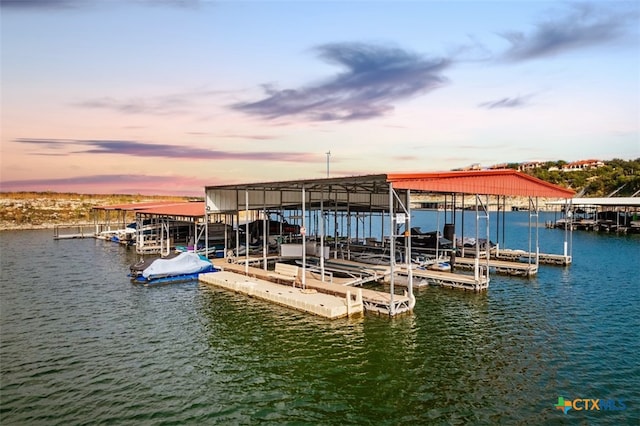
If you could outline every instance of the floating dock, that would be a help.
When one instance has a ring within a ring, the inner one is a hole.
[[[274,283],[258,278],[245,276],[235,272],[225,271],[200,274],[199,281],[204,283],[210,284],[260,299],[326,318],[335,319],[363,313],[362,293],[357,291],[347,293],[344,298],[338,297],[308,289],[304,289]]]
[[[491,253],[492,258],[499,260],[526,262],[529,259],[535,260],[536,254],[521,250],[501,249],[496,253]],[[565,266],[572,264],[572,257],[556,254],[539,253],[538,256],[539,263],[544,264]]]
[[[533,263],[529,263],[490,259],[489,259],[488,264],[490,268],[499,274],[530,277],[538,273],[538,265]],[[457,268],[472,269],[475,264],[475,258],[457,257],[455,261],[455,267]],[[485,259],[480,259],[480,265],[487,265],[487,260]]]
[[[416,288],[422,285],[437,285],[446,287],[459,288],[467,290],[478,291],[487,289],[489,284],[489,279],[484,275],[480,275],[477,280],[473,275],[425,269],[412,269],[413,280],[413,284]],[[338,265],[356,270],[356,269],[368,272],[370,275],[369,281],[382,279],[388,282],[391,273],[389,266],[381,265],[365,264],[353,261],[332,259],[327,262],[331,265]],[[405,278],[409,276],[405,265],[396,265],[394,272],[396,276]]]
[[[55,240],[72,239],[95,238],[95,231],[92,225],[84,224],[80,224],[78,225],[56,225],[54,228],[54,232],[53,239]]]
[[[331,296],[338,297],[342,300],[349,296],[352,298],[357,294],[361,294],[360,296],[365,311],[375,313],[393,316],[411,311],[413,304],[411,298],[404,294],[394,294],[392,298],[390,293],[370,289],[358,288],[352,288],[353,280],[348,278],[340,278],[334,277],[332,281],[317,279],[316,271],[308,269],[306,273],[305,282],[305,288],[311,290]],[[229,263],[221,266],[215,265],[227,272],[235,272],[242,280],[246,280],[248,275],[252,281],[255,279],[268,282],[273,271],[266,270],[232,263]],[[291,285],[272,284],[288,289],[294,287]],[[301,286],[300,281],[294,285]]]
[[[420,287],[426,285],[435,285],[444,287],[457,288],[466,290],[477,291],[486,290],[489,285],[489,279],[486,274],[479,275],[477,279],[473,276],[468,274],[462,274],[451,272],[426,269],[413,269],[412,272],[414,287]],[[406,268],[402,268],[395,272],[403,277],[408,275]]]

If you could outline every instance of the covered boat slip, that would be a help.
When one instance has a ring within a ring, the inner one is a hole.
[[[300,261],[300,286],[307,289],[308,270],[317,272],[320,277],[319,282],[331,283],[331,269],[324,264],[331,256],[335,259],[343,244],[351,241],[354,227],[359,232],[364,227],[365,217],[375,215],[388,218],[387,230],[395,228],[401,216],[403,224],[409,221],[408,192],[399,194],[390,187],[385,175],[369,175],[356,177],[230,185],[205,188],[207,214],[228,214],[234,223],[239,223],[240,213],[247,215],[249,211],[260,211],[265,221],[270,212],[277,212],[291,220],[295,220],[299,227],[299,235],[288,241],[286,245],[279,244],[279,257],[286,257],[290,262]],[[393,273],[390,273],[390,292],[386,301],[378,301],[385,306],[375,305],[390,315],[394,315],[411,310],[415,303],[411,286],[407,296],[395,294]],[[263,270],[267,271],[268,241],[267,226],[263,226],[261,234],[263,262]],[[252,236],[247,222],[244,234],[244,247],[250,247]],[[248,250],[244,250],[244,273],[248,274],[251,255]],[[241,252],[242,236],[238,233],[236,254]],[[389,241],[389,252],[395,252],[395,241],[393,237]],[[231,255],[230,260],[241,263],[241,256]],[[346,239],[341,229],[346,225],[348,229]],[[406,303],[396,303],[404,297],[408,298]],[[396,262],[390,262],[389,267],[393,270]],[[283,254],[282,247],[290,251]],[[366,237],[363,229],[362,239]],[[386,226],[383,219],[381,225]]]
[[[551,202],[547,205],[561,207],[561,218],[554,221],[548,221],[545,225],[549,228],[561,228],[575,230],[596,230],[601,232],[640,233],[640,197],[637,193],[630,197],[620,197],[614,196],[594,198],[572,198],[569,203]]]
[[[126,233],[127,239],[120,238],[119,242],[130,245],[135,245],[136,251],[140,255],[155,254],[166,256],[173,250],[181,248],[184,250],[195,251],[213,258],[217,250],[222,257],[222,246],[227,238],[225,234],[229,232],[229,227],[224,224],[215,216],[205,216],[205,203],[201,201],[158,201],[160,202],[126,204],[94,207],[95,234],[96,238],[109,239],[122,236],[124,230],[131,231]],[[210,248],[205,253],[204,246],[204,240],[209,242]],[[106,222],[98,225],[98,216],[102,216]],[[205,227],[204,219],[214,221]],[[201,241],[201,246],[196,245],[194,241]],[[111,215],[118,217],[112,222]]]
[[[363,274],[363,282],[370,278],[386,281],[389,285],[388,298],[376,308],[393,315],[412,310],[415,303],[413,291],[414,275],[420,282],[427,281],[436,284],[479,291],[488,288],[490,263],[488,252],[479,242],[483,239],[489,242],[489,217],[487,207],[490,196],[524,196],[530,199],[530,222],[537,219],[537,198],[571,198],[573,192],[512,170],[492,170],[488,171],[367,175],[351,177],[209,186],[205,188],[206,215],[222,216],[225,223],[240,223],[240,215],[248,216],[251,211],[260,213],[265,222],[270,212],[277,212],[299,225],[299,234],[287,242],[295,254],[287,257],[290,262],[296,261],[301,268],[300,285],[303,289],[317,282],[331,284],[331,280],[345,270]],[[475,197],[476,225],[476,254],[473,263],[473,274],[464,274],[429,270],[423,268],[442,259],[419,255],[412,248],[410,199],[412,191],[455,197],[465,194]],[[250,265],[261,265],[263,271],[268,271],[269,257],[277,261],[283,261],[282,250],[275,254],[270,253],[268,243],[269,237],[266,222],[262,229],[261,247],[255,248],[252,255],[241,247],[251,247],[249,223],[236,227],[236,250],[228,256],[229,261],[240,264],[244,276],[249,275]],[[534,235],[530,234],[530,253],[535,253],[536,257],[529,256],[528,260],[533,266],[521,263],[527,271],[537,270],[539,257],[537,226]],[[396,280],[405,284],[406,295],[396,293]],[[310,278],[306,270],[318,273],[319,279]],[[395,302],[405,297],[408,302],[399,304]],[[374,226],[373,216],[380,220]],[[246,228],[242,235],[238,230],[242,227]],[[486,232],[479,231],[482,224]]]

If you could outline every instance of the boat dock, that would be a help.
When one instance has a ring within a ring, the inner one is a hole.
[[[567,262],[567,257],[536,256],[534,265],[530,253],[524,263],[521,252],[502,251],[503,259],[458,258],[452,271],[435,264],[437,270],[423,269],[431,260],[425,251],[432,248],[412,243],[411,194],[432,193],[453,199],[451,214],[445,216],[443,234],[455,242],[458,196],[464,211],[466,193],[473,197],[475,208],[475,241],[490,240],[489,214],[490,196],[495,196],[498,204],[501,196],[527,196],[529,200],[529,247],[538,247],[538,232],[532,242],[531,224],[534,217],[537,223],[537,197],[570,198],[574,193],[510,169],[489,171],[386,174],[205,186],[205,201],[181,203],[176,202],[102,207],[108,223],[110,212],[117,212],[122,228],[104,235],[122,241],[120,232],[129,242],[133,223],[126,225],[126,216],[135,214],[135,246],[137,254],[155,250],[167,255],[177,244],[208,251],[210,247],[240,248],[241,240],[247,248],[246,254],[226,257],[216,261],[219,272],[201,275],[203,282],[327,318],[338,318],[366,311],[393,316],[411,311],[415,305],[414,285],[432,284],[475,291],[487,290],[490,282],[490,271],[523,276],[536,275],[540,258]],[[361,287],[365,285],[381,285],[380,291]],[[464,214],[461,214],[460,235],[464,235]],[[457,273],[462,267],[472,269],[472,273]],[[271,214],[277,214],[280,220],[273,220]]]
[[[354,295],[358,295],[365,312],[369,312],[390,315],[402,314],[411,310],[412,302],[406,294],[396,294],[368,289],[361,288],[355,289],[351,286],[353,280],[348,278],[341,278],[333,277],[332,282],[319,280],[315,271],[308,269],[305,278],[305,289],[336,297],[343,302],[348,296],[353,299]],[[268,282],[272,278],[272,271],[233,263],[229,263],[221,266],[215,265],[225,272],[234,273],[236,281],[246,281],[249,275],[251,281],[258,280]],[[291,289],[301,285],[299,277],[292,285],[272,284],[285,289]],[[295,307],[293,302],[291,307]]]
[[[631,233],[640,233],[640,199],[637,192],[629,197],[619,197],[614,194],[604,197],[596,197],[592,198],[576,197],[564,202],[557,201],[546,203],[560,208],[562,217],[556,220],[544,222],[547,228],[555,228],[569,230],[580,230],[604,232]]]
[[[412,268],[413,281],[413,285],[417,287],[424,285],[434,285],[476,291],[484,290],[488,288],[489,280],[486,275],[480,275],[477,280],[473,275],[426,269],[420,269]],[[344,266],[354,269],[361,268],[361,270],[370,273],[368,281],[381,280],[388,281],[391,273],[389,267],[385,265],[370,265],[352,261],[331,259],[328,263]],[[402,265],[396,265],[394,272],[397,277],[401,277],[406,279],[408,275],[406,266]],[[353,285],[349,283],[344,285]]]
[[[515,262],[528,263],[530,258],[535,263],[536,253],[518,249],[501,249],[492,248],[489,252],[490,259]],[[542,253],[538,253],[538,261],[540,264],[557,265],[566,266],[572,264],[572,256],[569,255]],[[466,258],[474,258],[476,251],[472,248],[465,248],[462,257],[458,257],[455,259]],[[479,252],[481,259],[486,257],[486,251],[483,250]]]
[[[501,249],[496,253],[491,252],[491,257],[500,260],[526,262],[530,259],[534,260],[536,258],[536,254],[521,250]],[[539,263],[544,264],[566,266],[572,264],[572,256],[566,256],[558,254],[539,253],[538,256]]]
[[[56,240],[70,239],[95,238],[95,231],[93,225],[88,224],[80,225],[56,225],[54,228],[54,232],[53,239]]]
[[[538,266],[534,263],[527,263],[516,261],[512,261],[489,259],[488,262],[489,267],[497,273],[507,275],[530,277],[538,273]],[[455,261],[455,267],[458,268],[472,269],[474,267],[476,259],[475,258],[457,257]],[[487,265],[487,259],[480,259],[480,265]]]
[[[278,284],[262,279],[251,277],[228,271],[221,271],[199,275],[199,282],[210,284],[263,300],[330,319],[335,319],[363,313],[362,293],[354,291],[355,301],[350,292],[343,298],[321,293],[315,290],[305,289]]]
[[[426,285],[435,285],[444,287],[457,288],[466,290],[477,291],[486,290],[489,285],[489,279],[486,273],[479,275],[477,279],[473,276],[469,274],[462,274],[451,272],[426,269],[413,269],[412,272],[414,287],[420,287]],[[408,274],[406,268],[402,267],[396,274],[406,277]]]

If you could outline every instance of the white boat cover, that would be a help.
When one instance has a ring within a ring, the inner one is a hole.
[[[147,279],[158,277],[182,275],[195,273],[207,269],[211,264],[211,263],[200,258],[198,254],[191,252],[184,252],[173,258],[169,259],[157,259],[148,267],[142,272],[142,276]]]

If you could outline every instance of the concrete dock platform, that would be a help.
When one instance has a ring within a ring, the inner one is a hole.
[[[411,311],[414,302],[406,294],[394,294],[392,299],[390,293],[371,289],[355,288],[348,285],[353,281],[348,278],[333,278],[333,282],[323,281],[317,278],[317,274],[307,270],[307,275],[305,278],[306,288],[316,290],[317,292],[338,297],[343,299],[349,296],[352,298],[359,293],[366,312],[371,312],[388,315],[395,315],[405,313]],[[246,277],[246,276],[267,281],[271,280],[271,271],[244,265],[232,263],[222,263],[214,262],[215,266],[226,271],[231,271]],[[300,288],[301,284],[299,281],[295,285]],[[287,286],[291,287],[291,283]]]
[[[228,271],[221,271],[199,275],[199,281],[206,284],[210,284],[260,299],[326,318],[335,319],[363,313],[362,293],[355,290],[344,297],[338,297],[308,289],[302,289],[287,285],[278,284],[265,280]]]

